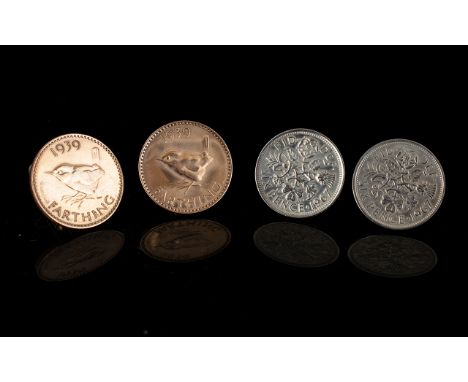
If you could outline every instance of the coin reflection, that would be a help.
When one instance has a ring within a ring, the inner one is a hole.
[[[91,233],[81,236],[55,248],[46,253],[36,264],[37,273],[40,278],[46,281],[62,281],[74,279],[92,272],[96,270],[111,260],[121,249],[125,241],[125,237],[123,233],[111,230],[106,230]]]
[[[141,240],[140,246],[143,252],[150,257],[167,262],[191,262],[207,258],[220,252],[227,247],[230,242],[231,234],[229,230],[220,223],[208,220],[196,219],[170,222],[159,225],[151,229],[145,233]]]
[[[364,271],[378,276],[399,278],[408,277],[412,277],[424,274],[432,270],[435,266],[437,262],[437,256],[434,250],[426,244],[420,241],[409,238],[396,236],[377,235],[361,239],[352,245],[348,251],[348,255],[351,261],[355,266]]]
[[[279,222],[265,225],[259,228],[254,235],[254,242],[259,251],[276,261],[290,265],[300,267],[321,267],[332,263],[337,260],[339,253],[339,248],[337,244],[330,236],[319,230],[305,225],[285,222]]]

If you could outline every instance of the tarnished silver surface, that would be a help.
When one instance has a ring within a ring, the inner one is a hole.
[[[307,268],[312,267],[319,267],[331,264],[339,257],[339,248],[335,241],[329,236],[321,231],[305,225],[285,222],[269,223],[261,227],[254,233],[254,242],[258,250],[267,256],[279,262],[294,266]]]
[[[437,256],[433,249],[423,242],[409,238],[396,236],[377,235],[365,238],[358,241],[351,246],[348,252],[349,259],[355,266],[364,271],[379,276],[400,278],[403,277],[412,277],[424,274],[432,270],[437,263]]]
[[[256,183],[261,196],[268,206],[284,216],[302,218],[316,215],[328,208],[337,198],[342,188],[344,180],[344,165],[343,160],[336,146],[325,136],[315,131],[304,129],[294,129],[282,133],[273,138],[262,150],[257,161],[255,173]]]
[[[445,179],[442,167],[436,157],[426,148],[420,144],[409,140],[395,139],[382,142],[374,146],[365,153],[356,166],[353,177],[353,191],[356,202],[363,213],[373,222],[384,227],[392,229],[406,229],[418,226],[430,219],[441,205],[445,190]]]

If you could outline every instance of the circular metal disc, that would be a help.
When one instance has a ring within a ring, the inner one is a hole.
[[[380,143],[374,146],[365,153],[356,166],[353,177],[353,191],[356,202],[365,216],[375,223],[386,228],[395,229],[408,229],[421,225],[430,219],[441,205],[445,190],[445,179],[442,167],[438,160],[429,150],[419,143],[403,139],[392,139]]]
[[[256,166],[255,177],[258,190],[265,203],[272,209],[278,213],[289,217],[302,218],[317,215],[332,205],[339,195],[342,189],[344,181],[344,165],[342,157],[334,143],[322,134],[315,131],[304,129],[295,129],[281,133],[268,142],[259,155]]]
[[[216,132],[207,126],[197,122],[187,121],[177,121],[165,125],[155,131],[148,139],[144,145],[140,155],[139,164],[139,173],[141,182],[148,196],[158,205],[170,211],[181,214],[189,214],[207,210],[217,203],[224,195],[230,184],[233,169],[231,155],[225,142]]]
[[[46,216],[60,225],[71,228],[82,229],[93,227],[101,224],[112,216],[121,202],[124,187],[123,174],[118,160],[109,148],[97,139],[86,135],[78,134],[68,134],[56,138],[47,143],[38,153],[30,169],[30,182],[33,195],[38,206]]]

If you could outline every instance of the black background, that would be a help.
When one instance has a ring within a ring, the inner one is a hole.
[[[428,55],[361,57],[345,54],[267,52],[261,55],[254,49],[204,53],[201,49],[166,50],[158,48],[145,55],[133,53],[104,55],[100,52],[46,55],[42,52],[7,60],[2,91],[1,125],[3,136],[2,222],[5,247],[2,252],[2,312],[1,335],[203,335],[230,336],[245,335],[298,336],[347,335],[464,335],[467,317],[464,307],[464,251],[458,245],[449,208],[467,208],[452,195],[459,181],[451,162],[456,150],[452,139],[465,124],[466,90],[463,71],[456,56],[439,65]],[[125,247],[109,264],[82,278],[59,283],[45,283],[36,276],[34,265],[46,249],[77,236],[83,232],[55,231],[35,206],[29,189],[28,168],[38,150],[57,134],[82,133],[94,136],[110,147],[119,159],[125,175],[125,194],[120,207],[113,217],[97,230],[109,228],[125,233]],[[215,129],[226,141],[233,157],[234,173],[231,186],[223,199],[211,209],[191,217],[216,220],[230,229],[233,241],[223,253],[196,263],[172,266],[149,258],[137,249],[143,232],[161,223],[187,218],[160,209],[147,197],[138,179],[137,163],[141,147],[151,133],[163,124],[179,119],[197,120]],[[272,136],[291,128],[310,128],[323,133],[335,142],[345,159],[346,179],[342,195],[330,209],[315,217],[299,221],[328,233],[340,246],[340,258],[333,264],[319,269],[303,269],[277,263],[257,251],[253,243],[253,233],[264,224],[277,221],[295,221],[273,213],[262,201],[255,187],[254,166],[260,150]],[[389,138],[408,138],[422,143],[438,156],[446,172],[447,194],[439,212],[422,227],[395,233],[375,225],[364,217],[353,200],[350,177],[359,158],[370,146]],[[438,264],[430,274],[408,279],[389,279],[367,274],[354,267],[347,258],[347,249],[355,241],[372,234],[395,234],[422,240],[438,253]]]

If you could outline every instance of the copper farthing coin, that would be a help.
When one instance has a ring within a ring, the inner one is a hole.
[[[232,175],[232,159],[228,147],[222,138],[212,129],[201,123],[189,121],[177,121],[165,125],[156,130],[146,141],[141,152],[139,162],[139,173],[141,182],[146,192],[153,201],[160,206],[172,212],[183,214],[190,214],[206,210],[213,206],[222,198],[229,187]]]
[[[94,227],[109,219],[116,210],[122,198],[124,185],[122,172],[119,162],[109,148],[97,139],[86,135],[78,134],[69,134],[60,136],[50,141],[39,151],[30,169],[30,184],[35,201],[44,214],[53,221],[62,226],[79,229]]]

